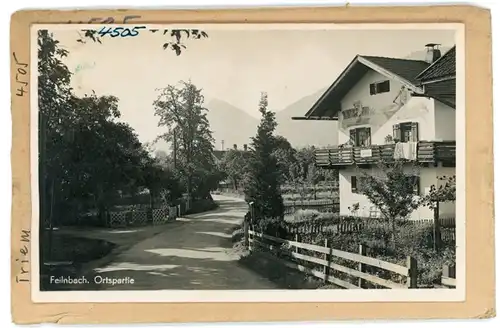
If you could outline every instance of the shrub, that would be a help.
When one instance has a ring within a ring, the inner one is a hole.
[[[244,237],[244,232],[243,228],[239,227],[237,227],[236,230],[235,229],[232,233],[231,239],[232,237],[232,242],[235,243],[242,240]]]
[[[315,219],[321,214],[319,211],[315,210],[310,210],[307,209],[303,210],[297,210],[291,218],[293,219],[288,219],[292,222],[298,222],[311,221]]]

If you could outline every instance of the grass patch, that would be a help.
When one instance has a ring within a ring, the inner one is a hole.
[[[249,269],[270,280],[280,288],[285,289],[316,289],[323,284],[299,271],[287,267],[271,255],[265,252],[253,251],[240,258],[239,263]]]
[[[286,266],[271,254],[258,250],[251,252],[244,246],[244,229],[240,226],[235,226],[232,230],[228,231],[232,235],[233,249],[240,257],[239,264],[265,277],[274,283],[280,288],[285,289],[316,289],[321,287],[324,283],[315,277],[306,274],[297,270],[292,269]]]
[[[80,271],[81,267],[85,264],[102,258],[108,255],[117,246],[110,242],[98,239],[94,239],[78,237],[67,235],[54,235],[52,239],[52,250],[49,252],[48,234],[45,234],[40,242],[40,259],[41,263],[40,268],[40,290],[55,290],[58,286],[50,283],[50,276],[58,277],[65,276],[70,276],[75,277]]]

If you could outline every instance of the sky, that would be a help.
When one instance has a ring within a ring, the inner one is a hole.
[[[186,48],[179,57],[171,51],[163,51],[162,44],[171,40],[169,36],[142,30],[138,36],[130,38],[112,38],[106,35],[102,40],[102,44],[88,42],[84,44],[77,42],[79,35],[73,24],[68,29],[51,31],[62,46],[69,51],[69,56],[63,61],[74,74],[72,81],[75,92],[82,94],[94,90],[99,95],[112,94],[119,98],[119,108],[122,114],[122,120],[128,122],[136,131],[142,142],[149,142],[162,132],[162,128],[157,128],[158,118],[154,116],[153,102],[157,96],[157,89],[189,79],[203,91],[206,101],[215,98],[223,100],[255,117],[259,117],[258,106],[261,91],[268,92],[270,109],[278,111],[300,99],[330,85],[357,54],[366,55],[405,58],[412,54],[412,58],[424,56],[425,43],[441,43],[443,48],[452,46],[455,42],[453,30],[419,29],[408,30],[352,29],[305,29],[298,27],[291,29],[280,29],[273,27],[265,29],[220,28],[210,29],[210,25],[203,29],[209,36],[205,39],[185,41]]]

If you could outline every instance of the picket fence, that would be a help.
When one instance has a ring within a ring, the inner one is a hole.
[[[265,250],[266,254],[283,252],[283,249],[288,249],[285,258],[278,255],[273,255],[275,260],[290,268],[309,274],[325,281],[346,289],[370,289],[370,284],[390,289],[411,289],[418,288],[417,277],[418,264],[416,259],[410,256],[407,257],[406,266],[393,263],[366,256],[367,250],[366,246],[359,244],[359,254],[343,251],[329,247],[327,238],[325,241],[325,246],[321,246],[288,240],[263,234],[249,229],[249,224],[245,224],[244,234],[245,244],[252,253],[258,248]],[[452,288],[456,287],[455,273],[454,269],[446,266],[443,270],[442,287]],[[399,277],[398,283],[369,273],[369,268],[379,268]],[[356,262],[356,269],[336,263],[335,258]],[[307,263],[317,266],[321,266],[322,271],[300,264]],[[341,273],[352,279],[341,278],[337,273]],[[314,252],[314,256],[304,254],[304,251]],[[356,282],[354,284],[352,277]]]
[[[370,224],[370,218],[344,218],[330,218],[322,220],[310,221],[287,222],[286,227],[289,234],[306,234],[329,233],[339,234],[344,233],[351,233],[361,231],[368,225]],[[448,218],[440,218],[441,228],[441,237],[443,241],[455,241],[456,236],[455,231],[455,218],[452,217]],[[433,220],[423,220],[409,220],[405,222],[416,227],[433,226]]]
[[[107,225],[110,227],[117,227],[140,226],[151,224],[155,225],[164,224],[172,220],[175,220],[180,214],[180,206],[175,206],[155,208],[143,208],[136,206],[131,206],[126,208],[128,209],[117,211],[110,211],[109,213]]]

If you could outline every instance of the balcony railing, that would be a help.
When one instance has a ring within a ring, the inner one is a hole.
[[[352,165],[372,165],[381,161],[386,162],[395,162],[394,155],[396,144],[388,144],[386,145],[374,145],[367,147],[360,147],[342,148],[336,147],[321,149],[317,149],[315,152],[316,165],[322,167],[342,167]],[[424,164],[433,164],[442,163],[448,166],[455,166],[456,146],[455,141],[420,141],[417,145],[417,151],[416,162]]]

